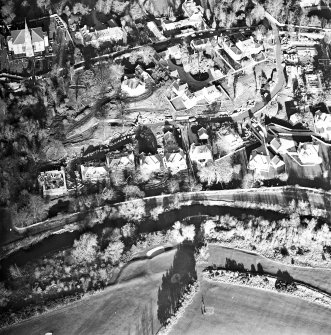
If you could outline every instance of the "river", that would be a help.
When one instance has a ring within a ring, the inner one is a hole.
[[[270,220],[280,219],[284,217],[282,214],[270,211],[260,211],[247,209],[243,210],[238,208],[225,207],[221,206],[207,206],[197,204],[189,206],[184,206],[179,209],[164,212],[159,217],[157,222],[149,218],[139,223],[138,229],[138,233],[145,233],[169,229],[176,221],[181,221],[187,218],[195,217],[194,223],[199,223],[204,220],[206,215],[211,216],[230,214],[239,217],[244,213],[248,215],[262,216]],[[103,229],[107,227],[120,227],[126,223],[123,219],[111,220],[106,219],[102,224],[98,224],[91,228],[82,231],[64,232],[60,234],[51,235],[40,242],[30,247],[26,250],[22,249],[12,254],[1,261],[0,279],[5,277],[8,267],[12,264],[16,264],[21,267],[28,262],[32,262],[40,258],[51,254],[60,250],[67,249],[71,247],[76,239],[84,232],[88,231],[100,235]],[[165,208],[167,207],[165,203]]]

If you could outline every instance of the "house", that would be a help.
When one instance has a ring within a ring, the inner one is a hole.
[[[202,167],[206,166],[206,164],[213,161],[212,151],[210,145],[196,145],[193,143],[190,148],[189,155],[191,161],[195,163],[196,163],[198,169],[202,168]]]
[[[131,153],[129,155],[116,158],[112,158],[109,156],[107,156],[107,165],[110,170],[111,171],[115,170],[134,169],[135,167],[134,159],[134,155],[135,154]]]
[[[248,57],[252,55],[257,54],[263,50],[263,46],[255,42],[252,36],[250,38],[242,41],[238,41],[236,44],[237,48],[242,52],[242,57]]]
[[[331,116],[330,114],[322,113],[319,111],[315,112],[314,127],[316,133],[321,136],[327,140],[331,140]]]
[[[203,97],[208,104],[211,104],[215,102],[220,100],[222,97],[222,93],[217,89],[215,85],[211,85],[213,86],[204,87],[202,90],[195,92],[195,95],[198,96],[200,95],[200,91]]]
[[[54,170],[43,172],[41,172],[38,178],[39,185],[42,187],[43,192],[43,196],[46,197],[46,196],[53,197],[62,196],[68,193],[66,182],[65,170],[62,166],[61,170]]]
[[[127,34],[125,30],[119,27],[111,27],[101,30],[97,30],[90,32],[86,25],[76,33],[76,38],[80,39],[86,45],[90,44],[96,47],[105,42],[116,42],[117,44],[120,42],[126,44],[127,40]]]
[[[253,171],[255,175],[259,177],[264,179],[268,179],[269,178],[270,166],[270,157],[268,154],[264,153],[258,152],[254,150],[251,155],[247,168],[252,171]]]
[[[209,137],[208,133],[207,132],[206,128],[202,127],[198,130],[198,137],[200,141],[208,141]]]
[[[164,35],[162,33],[158,28],[155,23],[156,22],[151,21],[147,22],[147,24],[148,29],[154,34],[154,36],[160,41],[164,40],[166,39]]]
[[[183,171],[187,169],[186,156],[182,149],[181,148],[179,152],[171,153],[167,153],[165,156],[165,165],[168,169],[172,175],[176,174],[181,171]]]
[[[190,92],[187,84],[178,85],[180,84],[177,82],[172,83],[172,91],[173,95],[170,101],[171,103],[177,111],[189,109],[194,107],[198,105],[208,105],[220,100],[222,97],[222,93],[217,89],[215,85],[209,86],[202,89],[193,93]]]
[[[261,179],[271,179],[276,178],[281,173],[285,172],[285,164],[281,157],[277,155],[273,155],[265,145],[264,145],[252,151],[249,161],[248,165],[248,169],[254,172],[255,177]]]
[[[11,30],[11,36],[7,38],[8,50],[11,52],[17,57],[34,57],[35,55],[39,55],[43,53],[49,45],[48,38],[47,34],[42,31],[42,28],[38,27],[29,29],[25,20],[25,28],[21,30]]]
[[[163,160],[161,156],[158,154],[154,155],[150,155],[146,156],[145,154],[141,154],[139,160],[140,167],[142,170],[150,172],[150,173],[155,172],[159,172],[164,166]]]
[[[218,41],[220,46],[224,48],[224,50],[228,53],[231,58],[238,62],[244,57],[244,55],[240,49],[232,42],[227,38],[221,37],[220,36]]]
[[[298,147],[297,152],[298,157],[303,165],[318,165],[322,163],[322,158],[318,155],[319,150],[319,146],[318,144],[308,143],[300,143]]]
[[[143,94],[147,91],[145,82],[142,81],[135,77],[131,78],[127,78],[125,75],[124,79],[121,84],[121,91],[124,96],[135,97],[139,96]]]
[[[85,183],[85,181],[95,182],[109,179],[109,173],[106,167],[102,166],[97,167],[95,166],[87,166],[81,165],[81,173],[82,179]]]
[[[291,139],[281,138],[277,138],[275,137],[270,143],[270,147],[272,148],[274,152],[278,154],[278,153],[282,155],[287,153],[288,152],[294,152],[296,149],[296,143]]]

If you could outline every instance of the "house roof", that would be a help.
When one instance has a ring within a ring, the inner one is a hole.
[[[268,172],[270,168],[270,156],[261,154],[256,152],[253,152],[249,162],[249,169],[261,171]]]
[[[212,153],[210,145],[199,145],[197,146],[193,144],[191,146],[191,154],[197,155],[201,154],[210,153],[210,154]]]
[[[114,169],[119,168],[123,168],[129,166],[134,166],[134,155],[131,153],[130,155],[117,158],[112,159],[110,162],[109,167]]]
[[[181,151],[174,153],[167,153],[165,156],[167,162],[173,163],[180,161],[184,159],[185,161],[185,155],[183,151],[181,149]]]
[[[275,155],[271,160],[270,162],[273,166],[275,168],[285,165],[285,163],[278,157],[280,156]]]
[[[158,154],[154,155],[148,155],[150,156],[142,155],[140,157],[140,164],[143,165],[147,165],[150,167],[159,167],[163,166],[163,164],[162,157]]]
[[[207,130],[203,127],[201,127],[198,131],[199,140],[200,139],[208,139],[209,137],[207,133]]]
[[[277,152],[278,150],[281,146],[281,144],[278,138],[273,138],[273,139],[270,143],[271,147]]]

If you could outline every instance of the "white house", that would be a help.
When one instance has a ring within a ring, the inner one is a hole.
[[[101,167],[87,166],[81,165],[81,172],[82,180],[85,181],[95,182],[109,179],[109,173],[106,168],[107,167],[99,166]]]
[[[196,163],[198,169],[202,168],[202,167],[206,166],[206,164],[213,161],[212,151],[210,145],[196,145],[193,143],[190,148],[189,155],[190,158],[192,162]]]
[[[257,54],[263,50],[263,46],[259,44],[254,41],[253,37],[250,37],[249,39],[242,41],[238,41],[236,44],[236,45],[240,50],[242,52],[242,56],[244,57],[248,57],[254,54]]]
[[[274,138],[270,143],[271,148],[277,153],[282,154],[282,155],[285,154],[290,151],[290,152],[294,152],[296,147],[296,143],[291,139],[281,138]]]
[[[40,54],[40,53],[44,52],[49,45],[48,38],[47,34],[42,31],[42,28],[38,27],[29,29],[25,20],[25,29],[19,30],[12,30],[11,35],[7,40],[8,46],[8,50],[14,53],[15,56],[28,57],[32,57],[36,54]]]
[[[162,157],[158,154],[154,155],[150,155],[146,156],[147,155],[142,154],[139,159],[140,168],[145,171],[147,171],[151,173],[161,171],[161,170],[164,166]]]
[[[198,136],[199,140],[203,140],[201,141],[208,140],[209,138],[209,136],[207,132],[206,128],[202,127],[198,130]]]
[[[104,43],[105,42],[117,42],[115,43],[121,42],[126,43],[127,41],[127,34],[125,30],[120,27],[115,27],[107,28],[102,30],[98,30],[91,32],[89,30],[86,25],[84,27],[80,29],[80,30],[76,35],[77,38],[82,40],[86,45],[90,44],[96,47],[100,44]]]
[[[322,113],[319,111],[317,111],[315,115],[315,120],[314,124],[315,132],[324,138],[328,140],[331,140],[331,116],[330,114]]]
[[[267,177],[269,176],[270,166],[270,156],[265,154],[256,152],[254,151],[251,156],[248,165],[248,169],[254,171],[254,173],[258,175],[263,177]]]
[[[300,143],[298,147],[297,152],[299,158],[303,165],[307,164],[308,165],[318,165],[322,163],[322,159],[318,154],[319,149],[319,145],[317,145],[310,143]]]
[[[176,174],[179,172],[187,169],[186,156],[182,149],[179,150],[181,151],[174,153],[169,153],[165,155],[165,164],[168,169],[169,169],[171,174]]]

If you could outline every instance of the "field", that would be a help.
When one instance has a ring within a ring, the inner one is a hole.
[[[153,324],[154,333],[160,326],[156,317],[158,288],[161,283],[162,274],[172,265],[175,250],[163,254],[150,260],[138,261],[131,264],[123,271],[119,279],[119,283],[93,296],[85,298],[62,309],[50,312],[17,325],[5,330],[0,331],[0,335],[22,335],[43,334],[48,331],[52,331],[56,334],[62,334],[69,335],[73,334],[86,335],[96,334],[100,335],[119,334],[126,334],[130,331],[130,335],[139,334],[136,330],[136,326],[140,323],[143,311],[146,308],[152,311],[154,317]]]
[[[317,334],[321,335],[330,333],[331,322],[330,317],[330,310],[315,304],[296,298],[289,297],[285,295],[263,291],[263,290],[211,282],[202,281],[200,291],[195,297],[192,304],[188,306],[183,316],[170,332],[170,335],[198,335],[203,334],[214,335],[230,334],[235,335],[240,334],[251,335],[267,335],[280,334],[284,335],[295,334],[305,335]],[[201,305],[202,293],[207,312],[211,315],[201,313]]]
[[[279,271],[283,272],[287,271],[289,275],[293,277],[294,280],[307,284],[331,294],[331,270],[326,269],[308,268],[290,266],[273,261],[261,256],[247,252],[223,247],[216,245],[209,245],[209,251],[210,255],[209,259],[209,263],[224,267],[240,267],[242,266],[249,271],[254,267],[255,271],[259,269],[258,264],[260,264],[264,273],[274,275]]]

